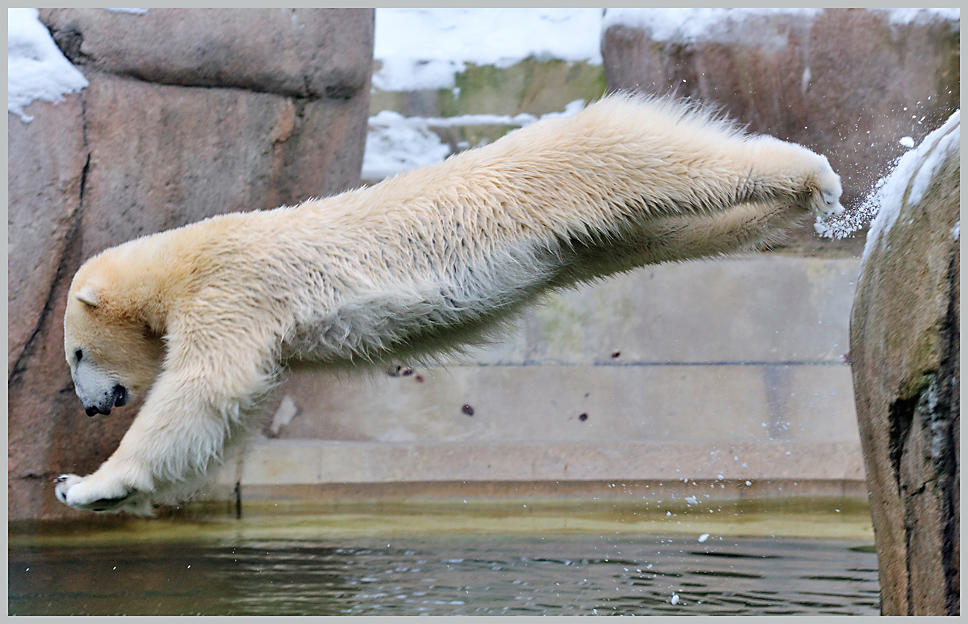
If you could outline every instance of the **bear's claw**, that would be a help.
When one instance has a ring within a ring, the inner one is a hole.
[[[62,503],[77,509],[99,512],[108,512],[127,511],[141,515],[150,514],[151,506],[149,500],[143,500],[136,491],[130,490],[119,496],[99,496],[98,488],[87,478],[83,478],[76,475],[66,474],[54,479],[56,496]]]
[[[842,186],[840,177],[833,171],[825,157],[820,157],[822,161],[821,168],[816,178],[816,185],[814,193],[818,194],[820,200],[815,207],[817,212],[822,216],[830,216],[842,213],[844,209],[840,203],[840,199],[842,195]]]

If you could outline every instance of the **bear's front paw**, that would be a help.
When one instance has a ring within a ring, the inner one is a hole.
[[[70,473],[55,478],[55,494],[62,503],[78,509],[99,512],[116,512],[125,511],[139,515],[147,515],[151,513],[151,502],[139,493],[117,482],[113,483],[91,477],[81,477]]]
[[[825,217],[843,213],[843,208],[840,202],[842,191],[841,179],[831,168],[826,158],[821,156],[820,170],[814,174],[811,181],[807,185],[811,200],[811,208],[819,215]]]

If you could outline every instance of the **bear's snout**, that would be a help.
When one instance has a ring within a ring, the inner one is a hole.
[[[99,404],[85,405],[85,413],[89,416],[93,416],[97,414],[109,415],[112,408],[116,406],[120,407],[127,403],[129,394],[126,388],[120,384],[116,384],[113,388],[110,394],[105,395],[103,400]]]

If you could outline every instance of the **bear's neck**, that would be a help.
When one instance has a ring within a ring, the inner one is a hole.
[[[163,232],[119,246],[107,252],[117,254],[111,261],[118,273],[111,278],[116,286],[114,293],[115,301],[126,310],[128,317],[144,323],[156,334],[161,336],[167,333],[171,311],[183,295],[183,289],[179,283],[179,272],[176,267],[188,251],[176,243],[177,239]]]

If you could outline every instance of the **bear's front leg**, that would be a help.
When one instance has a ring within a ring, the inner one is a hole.
[[[208,350],[204,354],[214,354],[219,360],[204,367],[188,364],[163,371],[150,391],[140,411],[114,453],[98,470],[88,476],[64,475],[56,479],[55,490],[58,500],[72,507],[94,511],[121,511],[150,515],[153,503],[175,503],[194,492],[205,476],[223,460],[229,445],[241,444],[256,426],[262,405],[276,379],[256,357],[231,359],[221,357],[223,352]]]

